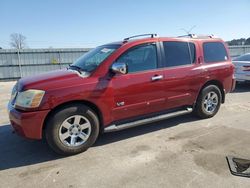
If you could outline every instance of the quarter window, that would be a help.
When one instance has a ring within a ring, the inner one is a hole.
[[[129,73],[143,71],[147,70],[156,69],[157,67],[157,55],[156,44],[143,44],[145,45],[140,45],[133,48],[129,50],[122,55],[121,55],[117,61],[117,62],[126,63],[128,66],[128,71]]]
[[[227,61],[228,59],[227,51],[226,50],[223,44],[219,42],[205,42],[204,44],[203,42],[203,47],[204,59],[206,63],[218,62]]]
[[[165,55],[166,66],[169,67],[187,65],[189,65],[195,62],[195,56],[196,58],[195,51],[195,46],[193,43],[183,42],[174,42],[171,41],[167,42],[163,42],[164,49]]]

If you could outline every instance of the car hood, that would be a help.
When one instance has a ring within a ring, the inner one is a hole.
[[[47,90],[53,89],[70,86],[77,84],[79,81],[88,77],[89,77],[89,73],[85,72],[80,73],[76,71],[68,69],[64,69],[60,70],[52,71],[46,73],[40,74],[34,76],[30,76],[22,78],[18,81],[18,90],[36,89]]]

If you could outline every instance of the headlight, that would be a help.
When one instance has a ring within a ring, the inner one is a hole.
[[[15,103],[15,107],[17,106],[25,108],[34,108],[39,107],[40,104],[45,93],[45,91],[39,90],[35,90],[31,89],[22,92],[18,92]]]
[[[17,94],[17,84],[15,84],[12,90],[11,95],[10,102],[13,103],[15,98]]]

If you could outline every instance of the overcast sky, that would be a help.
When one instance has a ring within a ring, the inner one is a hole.
[[[29,48],[66,47],[93,47],[105,43],[120,40],[131,35],[146,33],[157,33],[161,36],[175,36],[185,34],[183,28],[187,30],[194,26],[193,33],[202,34],[214,34],[226,40],[243,37],[245,38],[250,37],[250,0],[212,0],[208,1],[188,0],[176,0],[174,1],[162,0],[73,0],[0,0],[0,47],[9,48],[10,33],[20,33],[27,37],[27,43]]]

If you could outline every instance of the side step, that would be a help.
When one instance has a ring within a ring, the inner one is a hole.
[[[121,130],[129,128],[134,127],[141,125],[155,122],[174,117],[190,113],[194,110],[191,108],[186,108],[188,109],[178,111],[165,114],[140,120],[123,124],[117,125],[114,124],[109,126],[104,129],[104,132],[112,132]]]

